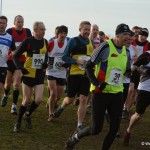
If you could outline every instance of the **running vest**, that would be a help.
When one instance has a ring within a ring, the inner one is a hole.
[[[148,50],[149,41],[148,43],[148,40],[144,46],[137,45],[136,40],[135,41],[134,39],[133,44],[138,50],[138,56],[139,56]]]
[[[108,59],[103,62],[100,62],[100,63],[96,65],[95,71],[95,75],[97,79],[101,82],[106,82],[110,85],[107,85],[105,89],[102,91],[101,91],[96,87],[92,85],[91,86],[91,90],[95,92],[96,93],[100,92],[107,93],[114,93],[123,92],[123,74],[124,74],[126,70],[127,60],[126,49],[124,45],[122,48],[122,52],[120,55],[117,51],[111,40],[107,40],[107,41],[109,45],[110,50],[109,54]],[[105,63],[106,67],[106,73],[103,72],[102,63]]]
[[[49,59],[48,63],[48,67],[46,71],[46,75],[53,76],[53,77],[66,79],[66,69],[64,67],[60,67],[64,64],[64,61],[62,61],[62,56],[64,51],[66,47],[68,42],[67,43],[67,39],[66,37],[62,48],[61,49],[58,45],[58,40],[56,39],[54,39],[54,46],[52,50],[50,51],[52,52],[48,52],[48,58],[49,56],[48,61]]]
[[[135,55],[136,55],[132,44],[131,44],[128,49],[130,53],[130,63],[132,66],[134,59]],[[130,78],[125,76],[124,77],[124,83],[130,83]]]
[[[25,38],[27,38],[27,33],[25,28],[22,29],[22,34],[18,34],[15,28],[13,26],[12,31],[12,36],[15,42],[16,48],[18,47]],[[19,57],[19,61],[22,62],[26,61],[24,60],[26,59],[24,54],[23,54]],[[10,55],[11,53],[11,49],[9,52],[9,55],[8,60],[12,60],[12,56]]]
[[[0,33],[0,67],[7,67],[7,65],[8,53],[12,43],[12,36],[10,34],[6,33],[5,35],[3,34],[1,35]]]
[[[75,37],[77,44],[77,45],[73,50],[71,53],[71,57],[76,60],[84,60],[88,61],[90,58],[94,48],[93,47],[92,42],[90,39],[89,42],[87,45],[82,43],[81,42],[77,37]],[[80,65],[75,64],[71,65],[70,71],[70,75],[74,75],[78,74],[83,75],[85,74],[85,66],[81,65]]]
[[[25,76],[35,78],[36,76],[36,70],[41,69],[42,69],[42,64],[43,64],[45,59],[45,55],[47,51],[47,49],[45,39],[42,40],[44,40],[44,44],[43,48],[40,49],[38,53],[33,49],[27,50],[27,55],[26,60],[24,64],[24,69],[25,67],[28,71],[30,73],[22,76]],[[32,43],[34,46],[34,42],[33,44],[32,42],[30,47],[32,47]],[[29,52],[31,56],[28,56],[28,54]],[[32,56],[31,54],[32,52]]]
[[[100,39],[98,38],[94,39],[93,38],[94,45],[94,49],[96,49],[100,44]]]

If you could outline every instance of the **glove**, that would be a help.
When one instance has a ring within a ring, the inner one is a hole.
[[[48,66],[48,64],[47,63],[43,63],[42,65],[42,69],[46,69]]]
[[[143,65],[147,65],[150,61],[150,54],[147,52],[143,53],[142,55],[140,55],[138,59],[133,65],[139,66]]]
[[[20,69],[23,75],[25,75],[29,73],[27,69],[23,68]]]
[[[101,82],[98,86],[99,90],[101,90],[102,91],[106,86],[107,85],[109,84],[105,82]]]
[[[62,67],[67,68],[71,67],[70,66],[70,64],[68,63],[64,63],[62,66]]]

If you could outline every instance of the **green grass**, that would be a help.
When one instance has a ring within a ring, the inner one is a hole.
[[[22,128],[23,132],[18,133],[14,133],[13,130],[14,125],[18,117],[10,114],[10,110],[12,101],[12,95],[10,95],[7,106],[3,108],[1,106],[0,113],[0,150],[63,150],[66,140],[75,129],[76,127],[77,117],[76,113],[77,111],[77,107],[71,104],[55,122],[47,122],[48,114],[48,109],[45,107],[47,99],[47,91],[45,86],[44,96],[43,101],[37,110],[33,113],[32,118],[32,123],[33,129],[26,129],[24,122],[22,122]],[[123,133],[127,126],[130,121],[122,120],[121,126],[120,130],[121,136],[120,138],[116,138],[110,150],[143,150],[150,149],[150,146],[141,146],[141,142],[150,142],[150,136],[149,127],[150,121],[149,117],[150,113],[150,108],[148,108],[145,113],[143,117],[134,129],[132,135],[130,145],[131,146],[125,147],[122,144],[122,139]],[[75,150],[99,150],[102,144],[103,139],[106,134],[108,127],[107,121],[105,122],[103,130],[100,134],[96,136],[86,137],[84,138],[76,145]],[[90,122],[90,114],[86,115],[85,123],[87,126]],[[20,95],[18,105],[18,109],[22,99],[22,95]],[[134,107],[131,111],[134,112]]]

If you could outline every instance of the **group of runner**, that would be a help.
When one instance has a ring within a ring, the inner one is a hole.
[[[102,150],[109,150],[119,129],[121,118],[130,119],[129,127],[125,130],[123,144],[128,146],[130,137],[131,130],[144,112],[149,104],[150,92],[149,84],[150,80],[150,45],[147,39],[149,34],[148,29],[135,26],[131,31],[127,24],[119,24],[116,29],[114,38],[110,39],[107,37],[103,31],[99,31],[99,27],[95,24],[91,25],[90,21],[82,21],[79,26],[79,35],[72,38],[67,37],[68,31],[68,27],[64,25],[57,26],[55,30],[55,37],[53,37],[48,41],[44,38],[45,32],[45,26],[43,22],[37,20],[33,25],[33,36],[31,33],[30,29],[23,27],[24,23],[24,19],[21,15],[17,15],[14,19],[14,27],[10,28],[6,30],[8,18],[4,16],[0,16],[0,90],[1,106],[5,108],[10,93],[11,83],[13,83],[13,98],[11,110],[11,114],[18,114],[17,122],[14,127],[14,132],[20,132],[22,119],[24,120],[26,127],[30,129],[32,128],[31,119],[31,115],[37,108],[43,99],[44,83],[45,76],[47,79],[48,99],[46,105],[48,108],[48,121],[51,122],[58,118],[68,105],[74,102],[74,100],[78,95],[79,104],[77,114],[77,127],[73,135],[68,140],[65,146],[66,150],[72,150],[77,142],[86,135],[95,135],[101,132],[103,125],[106,112],[108,113],[109,121],[109,130],[105,138],[102,146]],[[83,126],[88,103],[91,103],[92,115],[91,125],[87,127]],[[23,99],[18,112],[17,109],[17,105],[19,94],[19,89],[22,82],[22,87]],[[136,112],[130,117],[129,113],[131,106],[134,102],[136,105]],[[65,84],[66,86],[66,96],[59,107],[57,101],[63,96]],[[32,95],[34,95],[34,100],[30,102]],[[4,89],[4,96],[2,97],[3,87]]]

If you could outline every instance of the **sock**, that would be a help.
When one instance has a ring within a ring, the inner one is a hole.
[[[19,90],[18,89],[14,89],[13,92],[13,103],[16,104],[17,104],[18,99],[19,95]]]
[[[4,89],[5,95],[7,98],[9,95],[9,93],[10,89]]]
[[[22,118],[25,112],[27,107],[26,107],[22,105],[21,104],[19,111],[19,113],[17,123],[21,123]]]
[[[31,104],[29,111],[26,115],[27,117],[31,117],[30,116],[33,112],[38,106],[39,105],[35,103],[35,102],[34,100]]]
[[[79,140],[77,133],[74,135],[74,138],[77,140]]]
[[[82,126],[82,123],[78,122],[77,127]]]

